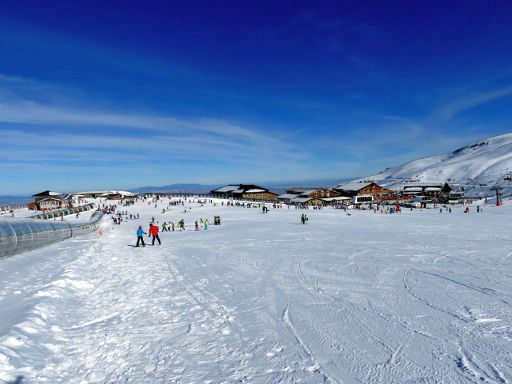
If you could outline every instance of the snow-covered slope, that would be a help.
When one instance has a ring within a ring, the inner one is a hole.
[[[475,202],[466,214],[463,206],[454,206],[452,212],[429,209],[387,214],[368,210],[352,211],[350,216],[338,209],[304,210],[271,207],[267,215],[260,210],[209,203],[203,205],[187,201],[187,213],[174,205],[162,215],[170,200],[166,199],[153,206],[141,201],[121,209],[141,216],[112,227],[108,218],[103,221],[101,238],[94,233],[0,260],[0,384],[64,383],[68,384],[169,383],[313,383],[344,384],[361,383],[408,384],[431,383],[512,383],[512,356],[510,344],[512,333],[512,241],[511,200],[500,207]],[[136,231],[141,224],[146,232],[152,217],[161,222],[185,220],[187,231],[161,232],[161,246],[135,247]],[[223,224],[194,232],[194,220],[220,215]],[[310,218],[306,226],[299,223],[303,212]],[[475,204],[484,208],[477,214]]]
[[[512,170],[512,133],[493,137],[465,146],[454,151],[431,157],[416,160],[394,167],[388,168],[377,174],[363,178],[366,180],[373,180],[382,185],[389,187],[414,183],[434,183],[447,182],[451,185],[460,185],[477,189],[485,190],[497,183],[503,184],[506,190],[509,184],[505,179]]]

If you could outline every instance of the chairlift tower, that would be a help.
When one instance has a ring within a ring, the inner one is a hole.
[[[502,204],[501,199],[503,192],[502,194],[502,189],[503,189],[501,185],[497,184],[490,189],[496,191],[496,206],[501,206]]]

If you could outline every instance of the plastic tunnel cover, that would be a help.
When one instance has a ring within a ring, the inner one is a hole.
[[[31,218],[25,219],[0,219],[0,256],[10,255],[43,246],[72,237],[72,235],[78,235],[90,232],[97,228],[102,217],[103,216],[101,212],[94,213],[89,222],[77,224],[76,226],[72,226],[69,222],[64,221],[44,220]]]

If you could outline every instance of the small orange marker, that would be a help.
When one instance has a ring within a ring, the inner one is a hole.
[[[99,232],[99,236],[102,236],[102,232]]]

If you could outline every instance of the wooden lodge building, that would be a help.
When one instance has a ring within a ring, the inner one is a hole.
[[[369,195],[373,196],[375,200],[379,200],[396,192],[391,191],[380,186],[374,182],[353,181],[346,183],[337,185],[333,189],[343,195],[352,197],[362,195]]]
[[[63,199],[62,194],[47,190],[34,195],[33,196],[35,201],[28,204],[28,209],[33,210],[52,210],[62,208],[66,206],[66,201]]]
[[[258,200],[263,201],[276,200],[277,194],[271,192],[267,189],[256,185],[236,184],[232,184],[210,191],[213,197],[232,199],[237,199]]]
[[[336,192],[329,189],[324,188],[298,187],[287,189],[286,193],[278,196],[278,200],[285,202],[294,204],[307,205],[325,205],[333,203],[333,199],[341,196],[340,192]]]
[[[291,194],[296,195],[299,197],[306,197],[322,199],[324,198],[337,197],[341,196],[341,193],[329,189],[323,188],[291,188],[286,191],[287,194]]]

